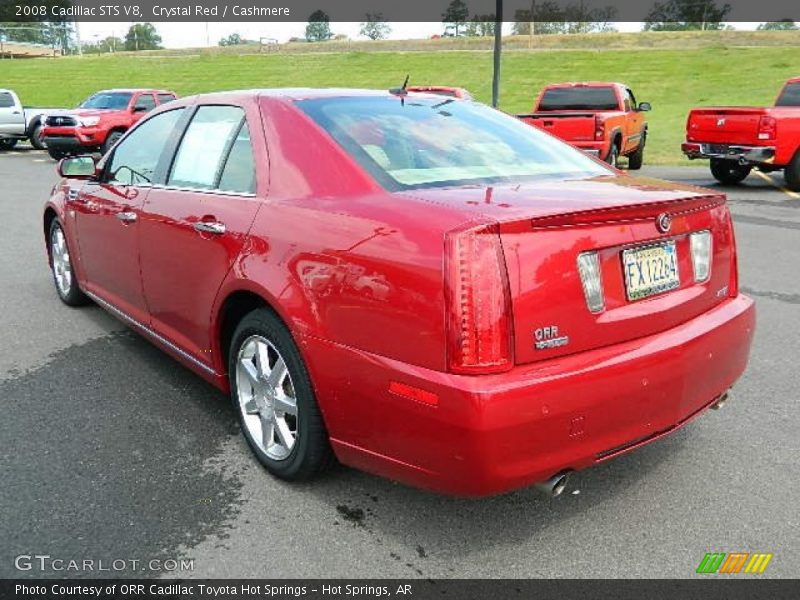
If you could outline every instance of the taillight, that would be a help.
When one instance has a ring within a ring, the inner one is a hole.
[[[776,138],[776,130],[777,122],[775,118],[768,116],[762,116],[759,121],[758,134],[758,138],[760,141],[773,140]]]
[[[605,136],[604,121],[599,116],[595,116],[595,141],[602,141]]]
[[[495,373],[509,370],[512,366],[512,334],[510,296],[504,257],[497,226],[482,226],[481,228],[449,233],[446,237],[445,279],[447,302],[448,343],[447,353],[449,369],[454,372],[477,374]]]
[[[694,232],[690,234],[690,252],[692,261],[694,280],[697,284],[706,281],[710,275],[712,251],[712,236],[710,231],[704,230],[705,231]]]
[[[735,235],[732,216],[728,209],[727,216],[728,239],[730,246],[731,257],[730,274],[728,290],[728,296],[732,298],[738,296],[738,258]]]

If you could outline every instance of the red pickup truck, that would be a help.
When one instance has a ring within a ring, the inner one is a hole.
[[[50,114],[41,133],[51,157],[58,160],[68,155],[97,151],[105,154],[129,128],[133,126],[143,115],[158,106],[176,99],[176,94],[166,90],[144,89],[117,89],[96,92],[72,111]]]
[[[686,128],[686,140],[682,145],[682,150],[690,159],[709,158],[711,174],[722,184],[735,184],[745,179],[754,166],[765,173],[783,169],[787,187],[793,191],[800,191],[800,77],[787,80],[773,107],[715,107],[694,109],[689,112]]]
[[[531,114],[517,115],[523,121],[548,132],[582,150],[598,157],[615,167],[620,156],[627,156],[629,169],[638,170],[642,167],[648,126],[643,113],[651,109],[651,104],[643,102],[638,105],[630,88],[621,83],[587,82],[551,84],[544,88],[538,97]]]

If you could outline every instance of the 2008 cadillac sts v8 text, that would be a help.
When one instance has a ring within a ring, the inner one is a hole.
[[[66,158],[59,167],[62,176],[45,207],[43,226],[57,293],[71,306],[91,298],[222,390],[230,391],[250,447],[270,472],[287,480],[309,478],[332,459],[410,484],[452,494],[481,496],[544,482],[555,492],[562,490],[565,474],[609,459],[665,435],[722,400],[746,367],[755,321],[753,301],[739,293],[732,221],[724,196],[711,191],[628,176],[517,120],[479,104],[434,95],[342,90],[267,90],[197,96],[169,103],[142,120],[96,165],[90,157]]]

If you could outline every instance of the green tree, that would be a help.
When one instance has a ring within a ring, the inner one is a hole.
[[[327,14],[321,10],[317,10],[310,15],[308,21],[305,31],[306,39],[310,42],[316,42],[329,40],[332,36],[330,28],[330,20]]]
[[[729,3],[718,6],[716,0],[669,0],[665,3],[657,2],[645,19],[644,30],[659,31],[704,30],[721,30],[725,28],[723,21],[731,9]]]
[[[467,23],[465,29],[465,34],[470,37],[480,37],[493,36],[495,31],[495,15],[492,14],[488,15],[474,15]]]
[[[529,35],[532,27],[534,35],[547,34],[587,33],[615,31],[612,22],[617,13],[616,8],[610,5],[600,8],[587,8],[583,2],[563,6],[548,0],[542,2],[536,2],[532,4],[533,10],[519,10],[515,12],[513,29],[514,35]]]
[[[442,21],[445,25],[445,31],[447,32],[452,30],[457,37],[459,34],[459,28],[465,25],[469,15],[469,12],[467,6],[463,0],[451,0],[451,1],[446,10],[442,16]]]
[[[383,17],[381,13],[371,13],[367,12],[365,16],[366,20],[360,24],[360,35],[364,36],[372,40],[386,39],[391,32],[391,27]]]
[[[766,31],[774,31],[797,30],[798,27],[793,20],[789,19],[783,19],[776,22],[770,22],[762,23],[758,25],[757,30]]]
[[[231,46],[240,45],[244,43],[244,41],[241,35],[237,33],[233,33],[219,40],[218,45],[221,46]]]
[[[138,23],[131,26],[128,31],[125,37],[125,50],[134,51],[159,49],[163,40],[152,23],[146,23]]]

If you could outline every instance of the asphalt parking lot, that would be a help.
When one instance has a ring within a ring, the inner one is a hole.
[[[18,555],[45,555],[66,560],[138,560],[192,558],[192,571],[84,572],[81,576],[111,575],[205,577],[458,577],[691,577],[706,552],[770,552],[775,555],[763,576],[796,577],[800,556],[800,434],[798,367],[800,335],[800,196],[779,190],[783,177],[751,175],[743,186],[728,191],[738,237],[741,287],[758,301],[758,330],[749,368],[723,411],[710,411],[675,434],[604,465],[576,474],[570,490],[558,499],[545,499],[531,489],[481,501],[440,497],[341,467],[315,483],[289,486],[268,476],[250,456],[226,398],[94,305],[73,310],[58,302],[46,264],[40,219],[42,205],[56,179],[54,164],[44,153],[24,150],[0,154],[0,395],[4,412],[0,424],[0,577],[65,575],[55,571],[19,571],[13,566]],[[642,174],[715,187],[705,165],[688,168],[646,168]]]

